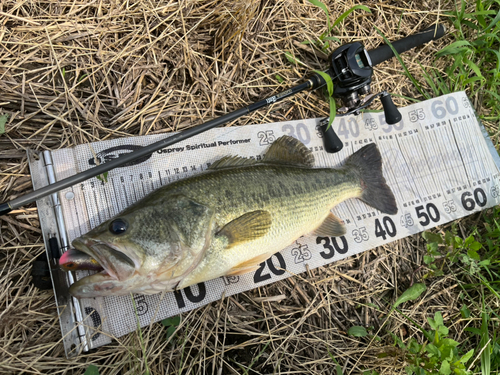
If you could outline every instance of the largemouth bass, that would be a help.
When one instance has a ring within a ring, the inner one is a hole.
[[[70,287],[70,293],[77,298],[128,294],[132,293],[151,294],[179,289],[222,276],[239,275],[256,270],[259,264],[303,235],[311,233],[321,236],[340,236],[346,233],[343,221],[329,212],[334,206],[349,198],[357,198],[386,214],[397,214],[395,197],[383,178],[381,156],[375,144],[369,144],[350,156],[340,169],[314,168],[314,156],[301,142],[285,135],[274,142],[261,161],[233,156],[225,157],[217,161],[205,172],[162,187],[72,242],[75,249],[65,253],[60,261],[62,267],[68,269],[95,269],[96,261],[102,268],[102,272],[80,279]]]

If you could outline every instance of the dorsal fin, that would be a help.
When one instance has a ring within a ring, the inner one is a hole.
[[[253,159],[236,156],[224,156],[224,157],[216,161],[212,164],[210,166],[208,169],[212,170],[217,169],[219,169],[231,167],[236,167],[250,165],[254,164],[257,162]]]
[[[275,163],[313,167],[314,165],[314,157],[312,153],[305,145],[295,138],[288,136],[283,136],[274,141],[262,160],[263,163]]]

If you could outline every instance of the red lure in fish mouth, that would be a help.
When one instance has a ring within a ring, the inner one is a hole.
[[[59,260],[59,264],[60,268],[66,271],[86,270],[103,271],[103,268],[98,261],[97,262],[94,258],[83,252],[75,249],[71,248],[63,254]]]
[[[84,270],[88,270],[101,271],[102,274],[111,276],[113,278],[119,280],[125,279],[135,273],[135,264],[129,257],[122,252],[106,244],[78,238],[73,241],[74,248],[70,249],[62,255],[58,263],[62,269],[67,271]]]

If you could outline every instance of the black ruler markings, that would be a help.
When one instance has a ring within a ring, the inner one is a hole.
[[[395,175],[398,188],[401,192],[401,199],[400,203],[408,202],[420,198],[422,189],[425,189],[425,184],[422,184],[421,167],[423,156],[420,149],[414,145],[412,141],[413,139],[407,136],[401,137],[398,134],[391,143],[395,143],[398,146],[395,157],[390,159],[398,160],[396,173]],[[415,150],[417,153],[417,157],[415,157]],[[414,167],[416,163],[418,166]]]
[[[478,163],[481,170],[481,174],[480,178],[483,179],[490,176],[492,174],[487,170],[497,170],[495,163],[494,163],[485,140],[484,141],[483,135],[480,128],[476,126],[472,123],[470,118],[463,118],[461,123],[468,128],[470,133],[469,140],[473,137],[479,138],[481,143],[482,143],[481,147],[477,147],[476,150],[478,153],[478,160],[482,162]]]
[[[435,169],[436,163],[435,159],[439,157],[441,150],[435,148],[433,142],[436,138],[434,132],[424,131],[422,128],[419,133],[422,136],[417,138],[415,147],[421,150],[423,156],[422,160],[424,164],[422,167],[425,171],[422,175],[422,185],[426,186],[425,191],[428,196],[440,192],[439,185],[436,181]]]
[[[378,144],[379,149],[384,159],[382,167],[384,176],[389,184],[390,185],[398,203],[401,203],[408,200],[409,196],[415,186],[410,185],[407,179],[404,178],[404,175],[400,160],[402,156],[398,145],[397,149],[393,147],[394,142],[389,139],[379,139]]]
[[[429,178],[434,182],[433,191],[428,191],[428,197],[437,193],[445,195],[446,183],[442,183],[446,181],[448,175],[444,172],[449,169],[450,159],[448,155],[453,154],[453,143],[448,143],[441,137],[443,126],[441,123],[438,127],[421,126],[421,132],[422,136],[419,140],[420,146],[428,156],[426,159]]]
[[[439,181],[442,187],[446,192],[451,189],[461,186],[465,183],[464,177],[466,174],[459,151],[453,137],[452,130],[447,122],[445,125],[436,130],[437,134],[439,135],[435,142],[440,142],[440,147],[447,147],[448,153],[445,155],[441,155],[441,162],[435,165],[436,168],[440,167],[440,169],[435,171],[443,176],[447,178],[440,178]]]
[[[382,137],[378,137],[378,141],[379,147],[384,158],[384,162],[383,166],[384,170],[384,174],[389,183],[392,186],[392,190],[396,197],[399,207],[402,203],[417,199],[418,199],[420,193],[418,187],[418,182],[415,178],[406,160],[409,158],[405,155],[409,149],[399,144],[398,134],[395,135]]]
[[[464,152],[465,158],[467,162],[466,167],[468,170],[468,175],[470,179],[470,183],[480,178],[480,163],[477,163],[478,159],[477,148],[479,148],[478,145],[473,145],[470,141],[470,127],[464,127],[462,122],[455,118],[453,122],[454,126],[457,130]]]
[[[470,146],[467,141],[467,137],[463,134],[463,130],[461,126],[457,126],[458,124],[450,119],[449,122],[454,134],[458,149],[460,153],[466,173],[467,179],[467,184],[471,187],[474,179],[475,173],[470,167],[475,164],[471,153]]]

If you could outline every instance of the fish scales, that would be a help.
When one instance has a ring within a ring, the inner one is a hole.
[[[228,170],[218,170],[186,180],[181,180],[169,186],[167,190],[158,193],[163,194],[181,194],[194,199],[200,203],[207,206],[217,205],[216,221],[219,228],[247,212],[257,210],[267,210],[271,212],[273,217],[283,217],[287,220],[274,220],[267,237],[273,237],[279,236],[285,225],[293,225],[298,228],[303,227],[304,223],[315,222],[326,215],[329,210],[327,207],[332,207],[345,199],[359,195],[361,189],[359,179],[352,172],[332,169],[309,169],[290,166],[279,166],[263,164]]]
[[[344,200],[356,197],[387,214],[395,214],[397,209],[394,197],[382,174],[380,153],[374,144],[366,146],[347,159],[340,169],[312,168],[314,160],[311,152],[297,140],[285,136],[275,141],[261,162],[235,157],[226,157],[214,163],[208,171],[164,186],[73,242],[74,247],[102,264],[103,271],[78,281],[70,289],[70,293],[78,297],[127,294],[131,292],[148,294],[181,288],[224,275],[239,275],[256,269],[260,263],[301,236],[315,231],[319,235],[338,236],[346,233],[342,221],[331,213],[330,209]],[[90,264],[80,253],[78,265]],[[69,255],[62,263],[71,261]]]
[[[220,228],[248,212],[259,210],[271,212],[272,224],[266,235],[253,241],[242,244],[231,252],[220,249],[218,255],[207,259],[198,270],[189,275],[178,287],[183,287],[203,281],[203,268],[211,268],[221,270],[215,277],[225,275],[224,270],[232,268],[248,259],[248,252],[252,253],[253,257],[278,251],[294,242],[299,237],[311,232],[323,222],[332,207],[344,200],[359,195],[361,190],[359,178],[351,171],[327,169],[308,169],[289,166],[260,165],[228,170],[220,170],[201,177],[196,181],[192,180],[182,186],[182,180],[179,187],[173,185],[174,193],[181,193],[187,196],[196,196],[197,201],[205,205],[210,205],[216,202],[217,208],[216,219],[217,227]],[[202,191],[212,191],[208,196],[199,196]],[[227,197],[227,191],[231,192],[231,198]]]

